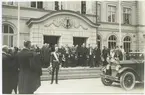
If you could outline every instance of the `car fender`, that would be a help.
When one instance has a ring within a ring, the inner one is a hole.
[[[136,77],[136,80],[140,80],[140,79],[137,73],[133,68],[129,67],[125,67],[121,68],[118,72],[118,74],[120,77],[122,73],[126,71],[130,71],[134,73]]]

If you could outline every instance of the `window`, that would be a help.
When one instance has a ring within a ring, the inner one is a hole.
[[[123,42],[124,44],[123,45],[125,52],[129,52],[131,49],[131,37],[127,36],[126,36],[123,41],[125,42]]]
[[[11,26],[6,24],[5,24],[1,27],[3,27],[3,45],[9,45],[7,46],[13,47],[13,42],[14,32]]]
[[[123,23],[126,24],[130,24],[131,22],[131,9],[129,8],[123,8]]]
[[[82,14],[86,14],[86,1],[81,1],[81,12]]]
[[[99,4],[97,4],[97,21],[100,21],[101,19],[101,5]]]
[[[14,2],[10,1],[8,2],[2,2],[3,5],[15,5]]]
[[[100,35],[97,35],[97,42],[98,48],[101,48],[101,39]]]
[[[108,40],[108,48],[111,49],[117,46],[116,45],[117,40],[116,36],[112,35],[111,35]]]
[[[31,7],[41,9],[43,8],[43,2],[42,1],[38,1],[36,2],[31,2]]]
[[[109,5],[108,8],[108,22],[116,22],[116,7],[114,6]]]
[[[36,2],[31,2],[31,7],[37,8],[36,7]]]
[[[59,2],[57,1],[55,1],[55,10],[59,10]]]
[[[37,8],[42,9],[43,7],[43,2],[37,2]]]

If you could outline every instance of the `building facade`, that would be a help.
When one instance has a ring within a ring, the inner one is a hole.
[[[2,2],[2,20],[3,44],[11,47],[16,46],[23,47],[23,41],[28,40],[32,41],[32,44],[36,44],[41,47],[45,43],[49,43],[61,45],[68,45],[70,46],[85,43],[94,46],[97,44],[102,49],[104,45],[110,48],[113,48],[118,45],[122,45],[126,52],[131,50],[134,51],[142,51],[145,47],[145,17],[144,13],[145,6],[144,8],[145,1],[124,1],[120,2],[114,1],[61,1],[38,1],[36,2]],[[20,20],[17,19],[19,15]],[[119,25],[119,20],[121,22]],[[18,9],[18,5],[20,6]]]

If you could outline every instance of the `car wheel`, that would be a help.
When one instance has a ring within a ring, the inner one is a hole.
[[[113,81],[110,80],[102,77],[101,78],[102,83],[106,86],[108,86],[112,85]]]
[[[125,89],[126,90],[130,90],[134,88],[135,84],[135,75],[131,72],[126,72],[122,74],[120,79],[120,83],[121,87]]]

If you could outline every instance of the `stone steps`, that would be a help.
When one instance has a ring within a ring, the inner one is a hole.
[[[96,78],[100,76],[100,71],[101,73],[100,69],[102,68],[98,67],[100,68],[96,68],[82,67],[78,68],[77,66],[76,68],[74,67],[72,68],[62,68],[60,69],[58,78],[59,80],[72,79],[77,79],[92,78]],[[42,69],[43,72],[41,78],[42,81],[49,80],[51,79],[51,75],[48,73],[47,69]]]

